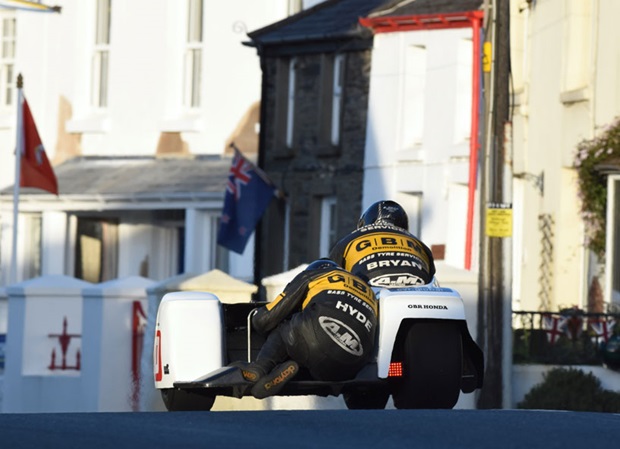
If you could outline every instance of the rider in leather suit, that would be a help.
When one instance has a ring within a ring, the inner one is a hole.
[[[408,217],[403,208],[394,201],[385,200],[374,203],[361,215],[357,229],[339,241],[330,252],[329,258],[341,265],[346,270],[360,277],[374,287],[395,288],[431,283],[435,272],[434,260],[431,250],[421,241],[408,231]]]
[[[252,390],[253,396],[261,398],[276,394],[286,382],[297,374],[298,364],[306,368],[314,379],[338,381],[353,378],[373,355],[377,322],[377,304],[375,296],[370,286],[329,259],[321,259],[312,263],[292,280],[274,301],[258,309],[252,320],[253,327],[261,334],[269,334],[257,357],[256,361],[250,364],[238,364],[245,379],[251,381],[258,379]]]

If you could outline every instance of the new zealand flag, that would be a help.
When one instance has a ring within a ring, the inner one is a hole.
[[[278,191],[267,177],[265,173],[246,159],[236,147],[226,188],[226,193],[218,236],[218,244],[239,254],[243,253],[248,240],[267,207]]]

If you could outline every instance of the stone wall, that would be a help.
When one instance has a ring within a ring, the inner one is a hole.
[[[325,81],[320,70],[326,59],[325,55],[319,54],[300,55],[297,60],[293,148],[288,151],[279,151],[278,145],[285,130],[277,127],[277,96],[286,93],[278,81],[278,67],[288,67],[276,58],[265,58],[263,67],[266,84],[263,127],[264,137],[263,168],[274,182],[286,193],[290,211],[290,238],[289,267],[293,267],[327,255],[318,253],[320,199],[327,196],[337,196],[337,217],[338,235],[342,236],[354,229],[361,211],[364,159],[371,50],[346,53],[340,146],[334,147],[330,146],[320,125],[323,115],[331,113],[331,102],[323,101],[321,83]],[[262,246],[275,249],[283,238],[281,224],[283,212],[273,205],[264,222],[262,237]],[[276,250],[266,254],[262,251],[262,277],[282,271],[282,263]]]

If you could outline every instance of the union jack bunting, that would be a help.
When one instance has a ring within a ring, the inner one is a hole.
[[[558,340],[560,336],[566,332],[568,317],[559,315],[546,314],[542,316],[542,326],[546,333],[548,342],[551,344],[555,344]]]
[[[235,146],[235,154],[233,159],[227,184],[224,205],[218,235],[218,244],[241,255],[244,251],[247,243],[257,224],[272,200],[277,194],[278,190],[268,178],[265,173],[245,158]]]
[[[613,318],[595,318],[590,320],[589,325],[593,332],[601,339],[605,342],[607,342],[613,333],[616,322]]]
[[[581,316],[576,314],[572,314],[567,317],[566,326],[565,330],[568,337],[573,340],[577,340],[581,335],[583,331],[584,325],[584,318]]]

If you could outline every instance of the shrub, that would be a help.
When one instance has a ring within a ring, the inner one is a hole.
[[[620,413],[620,394],[612,391],[602,389],[600,380],[591,373],[585,373],[581,370],[570,368],[553,368],[544,375],[544,381],[533,388],[517,406],[521,409],[543,409]]]

